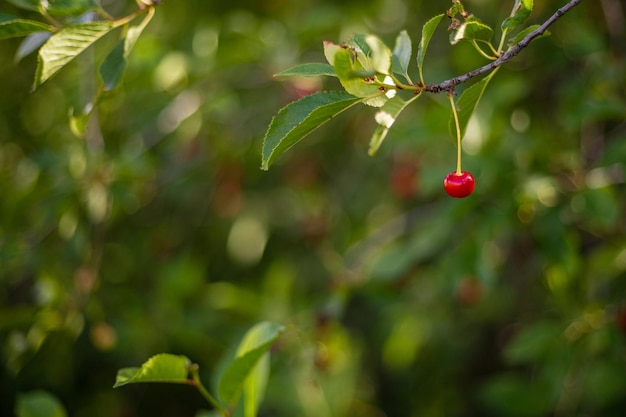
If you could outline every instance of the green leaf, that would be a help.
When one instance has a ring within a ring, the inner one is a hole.
[[[422,36],[418,47],[417,58],[417,63],[420,75],[420,81],[424,82],[422,73],[422,69],[426,51],[430,41],[437,27],[444,15],[441,14],[434,17],[424,24],[422,31]]]
[[[340,45],[328,41],[324,41],[323,44],[325,57],[330,65],[334,67],[334,58],[337,52],[345,48]]]
[[[26,36],[33,33],[40,32],[51,32],[55,29],[52,26],[44,24],[40,22],[30,20],[14,18],[12,20],[10,15],[0,14],[0,40],[3,39]]]
[[[374,71],[380,74],[389,75],[392,63],[392,53],[382,40],[376,36],[372,35],[366,35],[365,41],[369,47],[371,52],[370,53],[369,60],[370,64]]]
[[[126,38],[117,44],[114,48],[107,56],[100,66],[100,75],[102,79],[105,91],[113,90],[122,80],[127,66],[127,60],[124,51],[125,50]]]
[[[114,28],[113,24],[105,23],[90,23],[66,27],[53,35],[48,40],[39,51],[38,64],[33,87],[33,91],[35,89],[58,72],[62,68],[95,42]]]
[[[158,382],[165,383],[187,383],[189,379],[188,375],[191,362],[186,356],[163,353],[153,356],[140,367],[124,368],[118,371],[114,388],[126,385],[132,383]]]
[[[370,141],[369,149],[368,151],[369,155],[374,155],[377,151],[384,140],[389,130],[394,123],[398,116],[412,100],[405,101],[397,95],[386,102],[375,115],[375,119],[378,125]]]
[[[494,32],[489,26],[479,21],[473,20],[474,21],[469,21],[462,24],[456,29],[450,39],[451,44],[455,44],[462,40],[479,41],[488,42],[492,39]]]
[[[511,13],[509,17],[503,21],[501,26],[502,30],[513,30],[524,22],[529,16],[532,10],[533,6],[533,0],[516,0]]]
[[[110,91],[117,87],[122,80],[127,66],[128,57],[139,37],[154,15],[154,10],[152,7],[149,12],[145,17],[138,25],[133,25],[129,27],[125,38],[121,41],[115,47],[104,60],[100,67],[100,73],[104,86],[104,91]]]
[[[354,60],[354,52],[350,49],[341,49],[334,55],[334,66],[335,72],[339,78],[341,84],[348,93],[356,97],[365,98],[364,103],[375,107],[380,107],[386,102],[387,98],[379,89],[379,86],[366,82],[364,79],[375,75],[375,71],[370,71],[362,66],[362,61]]]
[[[38,10],[38,5],[39,7],[40,0],[6,0],[10,3],[17,7],[28,10]]]
[[[478,82],[467,88],[461,95],[456,102],[461,133],[461,137],[464,137],[469,120],[482,96],[491,78],[489,75]],[[451,133],[453,137],[456,137],[456,133],[454,118],[451,116],[449,127]]]
[[[318,92],[291,103],[281,109],[273,119],[265,135],[263,146],[262,169],[267,170],[272,163],[287,150],[324,123],[362,100],[362,99],[341,91],[333,92]]]
[[[61,402],[53,395],[45,391],[38,390],[26,393],[22,393],[18,394],[15,409],[16,417],[66,417],[67,414]]]
[[[406,30],[402,30],[399,34],[396,39],[392,57],[392,67],[394,72],[403,75],[407,81],[411,81],[408,74],[408,70],[412,53],[412,42]]]
[[[47,12],[54,15],[79,15],[95,9],[97,6],[95,0],[55,0],[53,1],[41,2],[44,4]]]
[[[18,61],[25,57],[29,55],[40,48],[42,44],[48,40],[52,34],[51,32],[36,32],[26,36],[20,44],[16,52],[15,56],[15,60]]]
[[[328,76],[336,77],[334,70],[332,65],[328,64],[320,63],[308,63],[297,65],[284,71],[278,73],[273,76],[276,77],[301,76],[305,77]]]
[[[284,330],[284,326],[262,321],[249,330],[244,337],[239,347],[235,358],[226,369],[219,382],[218,390],[220,399],[231,407],[235,405],[244,389],[246,396],[246,403],[251,400],[253,405],[244,405],[245,410],[256,410],[264,392],[267,376],[267,372],[262,368],[258,371],[256,370],[259,363],[267,354],[272,345]],[[250,417],[247,411],[245,417]]]
[[[517,33],[509,42],[509,48],[512,47],[521,41],[529,34],[538,28],[539,28],[540,25],[532,25]],[[533,39],[534,40],[547,36],[550,36],[550,32],[546,30],[543,34],[540,35]]]

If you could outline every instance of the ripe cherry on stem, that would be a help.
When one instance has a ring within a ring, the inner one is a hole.
[[[475,181],[473,176],[471,173],[461,170],[461,133],[458,115],[451,91],[448,95],[451,105],[456,128],[457,144],[457,167],[455,172],[452,172],[447,175],[444,180],[444,188],[448,195],[457,198],[463,198],[468,196],[473,192],[475,185]]]

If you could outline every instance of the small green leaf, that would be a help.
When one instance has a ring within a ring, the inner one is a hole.
[[[533,8],[533,0],[516,0],[511,13],[509,17],[503,21],[501,26],[502,30],[513,30],[524,22],[529,16]]]
[[[375,119],[378,125],[370,141],[368,153],[372,156],[376,153],[386,136],[389,130],[394,123],[398,116],[412,100],[406,101],[398,96],[395,96],[386,102],[375,115]]]
[[[234,406],[245,387],[246,393],[250,397],[246,398],[246,402],[252,401],[254,405],[247,405],[248,409],[255,411],[258,407],[259,402],[263,395],[266,382],[267,374],[262,368],[259,373],[255,371],[259,363],[266,355],[273,344],[284,330],[284,326],[262,321],[249,330],[244,337],[239,347],[235,358],[226,369],[219,382],[218,390],[220,399],[225,403]],[[245,417],[251,417],[247,412]]]
[[[494,32],[489,26],[481,22],[474,20],[463,23],[454,32],[450,39],[451,44],[455,44],[462,40],[479,41],[488,42],[492,39]]]
[[[363,103],[376,107],[380,107],[386,102],[387,98],[379,89],[379,86],[365,81],[365,79],[375,75],[374,69],[370,71],[361,65],[363,61],[355,60],[353,55],[355,52],[350,49],[341,49],[334,55],[334,69],[344,89],[350,94],[357,97],[366,98]]]
[[[58,72],[62,68],[95,42],[114,28],[113,24],[105,23],[87,23],[67,27],[52,35],[39,51],[38,65],[33,86],[33,90],[35,89]]]
[[[369,57],[371,54],[371,50],[369,45],[366,39],[368,35],[359,34],[355,34],[348,40],[347,44],[351,47],[356,49],[356,51],[362,53],[365,57]]]
[[[456,102],[461,133],[461,137],[464,137],[469,120],[482,96],[491,78],[489,75],[478,82],[470,86],[464,91]],[[456,130],[453,117],[451,117],[449,127],[451,133],[453,137],[456,137]]]
[[[164,353],[153,356],[140,367],[128,368],[123,368],[118,371],[114,388],[126,385],[132,383],[157,382],[166,383],[187,383],[189,379],[188,374],[191,363],[189,359],[184,356]]]
[[[333,92],[318,92],[291,103],[281,109],[273,119],[265,135],[263,146],[262,169],[267,170],[274,161],[287,150],[324,123],[362,100],[362,99],[341,91]]]
[[[392,57],[392,67],[394,72],[403,75],[407,81],[411,81],[408,74],[408,70],[412,53],[412,42],[406,30],[402,30],[396,39]]]
[[[273,76],[276,77],[300,76],[304,77],[329,76],[337,77],[336,76],[332,65],[328,64],[320,63],[308,63],[297,65],[284,71],[278,73]]]
[[[511,47],[515,45],[521,41],[529,34],[538,28],[539,28],[540,25],[532,25],[517,33],[509,42],[509,47]],[[544,33],[538,36],[533,39],[534,40],[547,36],[550,36],[550,32],[546,30]]]
[[[376,36],[372,35],[366,35],[365,41],[370,49],[370,64],[374,71],[380,74],[388,75],[392,64],[392,53],[382,40]]]
[[[426,51],[429,43],[438,25],[442,19],[444,15],[441,14],[434,17],[424,24],[422,31],[422,36],[418,47],[417,58],[417,63],[420,75],[420,81],[424,82],[422,73],[422,69]]]
[[[67,414],[61,402],[53,395],[45,391],[38,390],[26,393],[22,393],[18,394],[15,409],[16,417],[66,417]]]
[[[0,14],[0,40],[3,39],[26,36],[38,32],[51,32],[55,29],[52,26],[35,21],[16,18],[12,18],[12,20],[10,15]]]
[[[104,91],[110,91],[117,87],[122,80],[127,66],[128,57],[132,49],[143,31],[154,15],[154,8],[151,8],[142,21],[137,25],[133,25],[129,27],[125,37],[108,55],[100,66],[100,73],[104,86]]]
[[[340,45],[328,41],[324,41],[323,44],[325,57],[330,65],[334,67],[334,58],[337,52],[345,48]]]
[[[127,60],[124,52],[126,40],[124,39],[117,44],[114,48],[107,56],[100,66],[100,75],[102,79],[105,91],[113,90],[121,81],[127,66]]]

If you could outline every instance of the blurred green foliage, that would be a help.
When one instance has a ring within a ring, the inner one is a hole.
[[[31,95],[35,55],[14,62],[20,39],[0,42],[0,361],[0,414],[9,416],[32,405],[24,402],[35,393],[56,408],[58,398],[70,416],[193,416],[206,406],[198,393],[184,386],[135,386],[113,391],[116,370],[135,365],[158,352],[183,354],[200,364],[208,382],[251,324],[267,319],[288,325],[272,355],[272,373],[260,416],[623,416],[626,409],[626,236],[624,184],[626,176],[626,56],[624,4],[618,0],[585,1],[551,27],[552,36],[535,42],[498,73],[487,90],[466,132],[464,165],[477,179],[476,193],[460,202],[445,196],[441,179],[455,167],[455,148],[447,127],[450,115],[445,95],[418,101],[403,112],[375,158],[367,157],[368,141],[375,126],[373,108],[352,109],[326,125],[281,158],[269,172],[259,171],[261,139],[272,116],[289,101],[322,88],[337,89],[336,80],[301,79],[278,83],[271,75],[301,62],[323,62],[322,40],[343,41],[356,32],[377,34],[390,45],[403,28],[416,40],[425,21],[449,7],[447,3],[393,0],[355,1],[261,1],[165,0],[134,48],[123,84],[103,100],[83,139],[70,130],[70,109],[83,109],[94,95],[94,60],[116,43],[108,37]],[[438,28],[431,42],[423,77],[432,83],[485,64],[467,44],[450,47],[444,27]],[[510,12],[510,2],[467,0],[466,7],[494,27]],[[537,3],[529,23],[540,23],[564,3],[553,0]],[[136,7],[133,2],[102,1],[112,15],[121,15]],[[9,2],[0,1],[2,12],[20,14]]]

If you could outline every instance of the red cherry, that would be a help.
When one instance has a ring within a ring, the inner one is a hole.
[[[471,173],[464,171],[459,174],[452,172],[447,175],[444,180],[444,188],[448,195],[452,197],[459,198],[463,198],[469,196],[473,191],[475,186],[475,182],[474,178]]]

